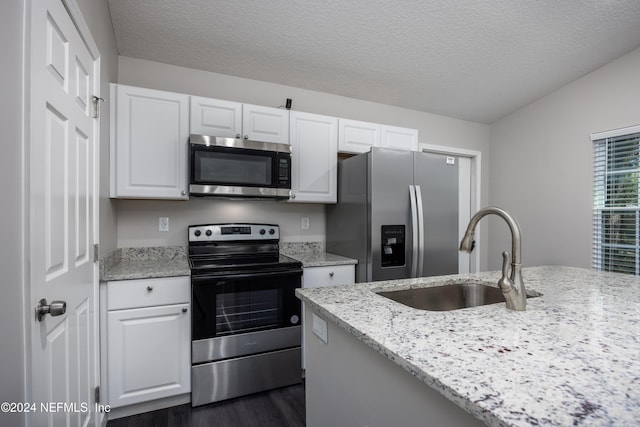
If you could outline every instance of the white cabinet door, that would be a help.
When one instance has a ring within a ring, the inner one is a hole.
[[[242,104],[240,103],[223,100],[192,96],[190,103],[190,133],[203,135],[236,138],[242,138]]]
[[[418,151],[418,133],[417,129],[413,129],[383,125],[381,125],[381,145],[382,147],[414,151]]]
[[[190,371],[191,365],[190,352],[191,344],[189,303],[181,304],[109,311],[108,315],[108,349],[107,353],[108,393],[109,405],[116,407],[177,395],[190,392]]]
[[[380,146],[380,132],[381,128],[380,124],[346,119],[339,119],[339,136],[338,151],[342,153],[362,153],[370,151],[371,147],[376,147]]]
[[[289,110],[241,103],[211,98],[191,96],[190,116],[190,133],[220,137],[241,138],[264,142],[282,143],[289,144]]]
[[[289,110],[247,104],[243,104],[242,109],[242,134],[244,139],[266,142],[289,144]]]
[[[337,203],[337,118],[314,114],[298,112],[291,112],[291,124],[290,139],[292,147],[292,194],[290,202]]]
[[[187,95],[121,85],[112,85],[111,168],[111,196],[128,198],[173,199],[187,199],[187,157],[189,130],[189,96]]]

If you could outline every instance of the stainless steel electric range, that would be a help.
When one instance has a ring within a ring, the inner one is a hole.
[[[189,226],[188,233],[192,288],[192,407],[301,382],[301,304],[293,292],[301,286],[302,266],[299,261],[279,254],[279,226],[267,224],[211,224]]]

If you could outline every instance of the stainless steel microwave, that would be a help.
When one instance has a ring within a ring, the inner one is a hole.
[[[261,142],[243,139],[214,137],[191,134],[189,143],[190,149],[189,158],[190,196],[256,197],[261,198],[289,198],[291,187],[291,146],[287,144]]]

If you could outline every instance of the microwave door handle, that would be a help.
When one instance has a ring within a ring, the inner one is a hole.
[[[411,278],[417,277],[418,261],[419,252],[418,247],[419,230],[418,225],[418,212],[416,202],[416,190],[414,185],[409,185],[411,216],[412,240],[411,272]]]

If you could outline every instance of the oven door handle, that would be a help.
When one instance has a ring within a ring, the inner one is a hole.
[[[301,275],[303,271],[302,268],[298,269],[283,271],[264,272],[254,273],[246,273],[234,274],[216,275],[198,274],[192,276],[192,281],[195,285],[196,282],[212,281],[215,282],[215,285],[224,285],[227,280],[249,278],[256,279],[280,276],[286,276]]]

